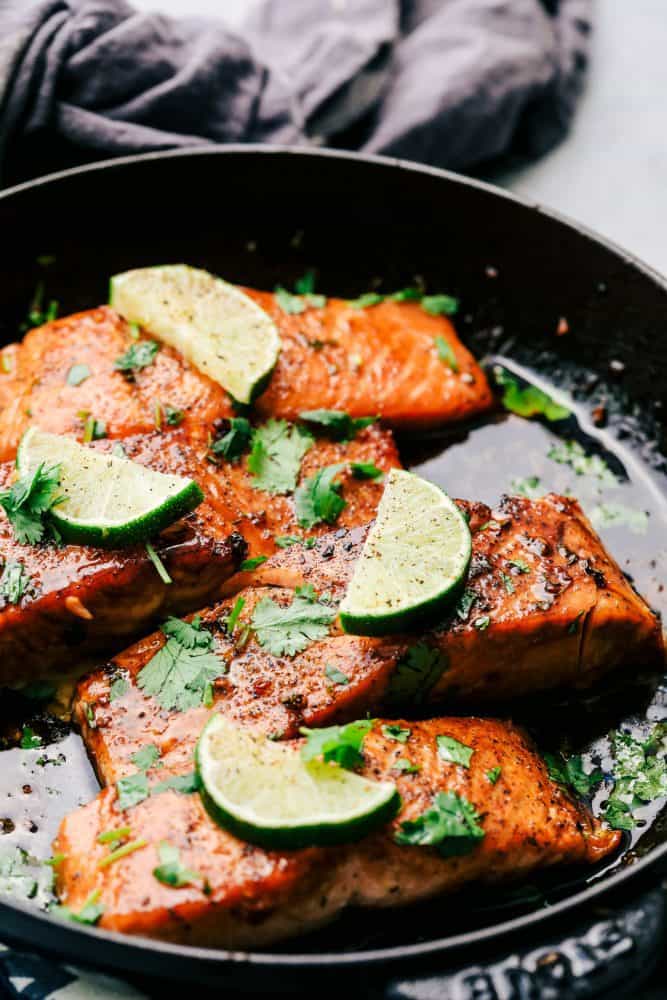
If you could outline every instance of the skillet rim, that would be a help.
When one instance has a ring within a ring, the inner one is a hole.
[[[134,960],[123,968],[137,970],[143,952],[189,960],[210,970],[219,963],[230,963],[236,967],[303,969],[366,966],[376,967],[383,963],[395,964],[417,958],[452,954],[477,944],[486,944],[528,928],[540,928],[571,910],[579,910],[592,901],[641,877],[667,854],[667,840],[652,849],[642,858],[608,876],[601,875],[592,885],[548,907],[471,931],[418,943],[348,952],[277,953],[237,951],[180,944],[65,923],[20,901],[0,900],[0,915],[3,925],[13,913],[35,927],[40,940],[32,941],[20,932],[4,931],[10,940],[20,940],[47,952],[59,952],[63,943],[71,943],[70,956],[76,955],[76,944],[82,938],[112,944],[116,958],[124,952]],[[341,160],[421,174],[452,184],[473,188],[539,214],[604,248],[626,265],[637,270],[667,294],[667,277],[620,245],[567,215],[505,190],[491,183],[440,168],[397,158],[318,147],[234,143],[224,145],[196,146],[117,157],[58,171],[0,190],[0,204],[10,198],[66,179],[154,161],[189,157],[249,154],[290,158],[295,157]],[[115,968],[112,955],[103,965]]]

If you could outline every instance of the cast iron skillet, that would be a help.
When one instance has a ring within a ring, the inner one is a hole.
[[[460,296],[459,331],[477,355],[572,396],[575,414],[561,431],[604,457],[621,482],[612,499],[649,512],[647,535],[616,527],[602,530],[608,545],[654,608],[667,610],[661,583],[667,563],[664,508],[667,284],[640,263],[577,226],[483,184],[437,170],[381,159],[326,152],[229,147],[136,157],[69,171],[16,187],[0,195],[0,337],[12,341],[38,281],[45,282],[47,298],[59,298],[61,314],[105,302],[108,275],[128,267],[182,260],[256,287],[290,286],[306,267],[317,267],[319,290],[350,297],[377,285],[388,291],[422,279],[430,289]],[[600,872],[556,872],[516,892],[471,892],[400,912],[350,914],[328,930],[263,953],[242,954],[167,945],[64,924],[17,902],[0,902],[1,937],[74,960],[161,977],[276,991],[323,985],[322,972],[336,972],[330,984],[341,988],[347,977],[390,995],[420,995],[420,984],[399,977],[424,976],[450,967],[474,949],[475,961],[512,933],[533,989],[544,963],[525,956],[528,942],[541,939],[567,956],[569,947],[588,950],[588,970],[603,975],[628,944],[637,964],[648,925],[659,930],[661,903],[655,893],[625,912],[625,924],[591,924],[591,906],[603,893],[629,891],[667,851],[667,837],[654,808],[619,857]],[[539,474],[545,487],[582,494],[593,487],[567,467],[546,459],[554,428],[498,414],[475,427],[401,442],[404,459],[456,495],[493,502],[518,478]],[[62,813],[94,795],[95,785],[78,737],[71,733],[48,750],[66,757],[66,767],[39,767],[21,750],[3,752],[0,787],[6,841],[43,855]],[[597,692],[565,701],[554,696],[519,705],[493,707],[528,724],[543,745],[565,742],[603,754],[604,736],[612,726],[662,718],[662,681],[635,664]],[[486,994],[474,994],[475,971],[468,974],[468,995],[493,996],[499,980],[487,970]],[[563,943],[563,927],[571,934],[578,918],[585,922],[573,943]],[[594,487],[587,503],[605,502]],[[32,792],[21,796],[28,769]],[[52,263],[36,263],[41,254],[56,257]]]

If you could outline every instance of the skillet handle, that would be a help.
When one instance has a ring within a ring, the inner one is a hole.
[[[387,985],[385,993],[386,1000],[571,1000],[579,1000],[610,995],[624,985],[631,984],[633,993],[652,972],[662,954],[666,911],[666,897],[662,888],[654,888],[629,901],[589,911],[589,918],[573,928],[562,928],[562,934],[553,933],[538,945],[497,953],[496,957],[480,965],[461,965],[446,972],[415,979],[395,980]]]

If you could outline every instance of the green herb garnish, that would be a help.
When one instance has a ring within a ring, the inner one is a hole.
[[[406,774],[415,773],[419,773],[419,767],[415,765],[409,760],[406,758],[400,758],[392,765],[392,769]]]
[[[302,758],[307,762],[321,757],[325,763],[332,762],[347,769],[353,769],[363,763],[362,748],[365,736],[372,727],[374,720],[360,720],[341,726],[333,726],[320,729],[309,729],[305,727],[300,728],[300,733],[308,738],[301,749]]]
[[[463,796],[450,792],[436,794],[431,807],[415,819],[402,822],[400,828],[394,838],[397,843],[402,845],[435,846],[443,857],[461,856],[470,853],[485,834],[479,823],[481,818],[472,804]]]
[[[344,411],[317,409],[310,411],[304,411],[299,414],[299,418],[303,421],[323,429],[336,440],[343,441],[348,441],[354,438],[357,432],[376,422],[378,418],[373,416],[358,418],[353,418]]]
[[[595,477],[604,485],[613,486],[618,484],[618,480],[603,458],[597,454],[589,455],[578,441],[568,440],[553,445],[547,453],[547,457],[560,464],[569,465],[577,475],[589,475]]]
[[[240,596],[236,600],[231,612],[225,622],[227,633],[232,636],[240,615],[245,604],[245,599]]]
[[[44,462],[40,464],[31,475],[21,477],[7,490],[0,493],[0,505],[4,508],[19,543],[34,545],[42,540],[50,527],[48,520],[49,510],[63,499],[57,495],[60,476],[60,465],[45,469]]]
[[[603,777],[602,771],[596,768],[589,773],[585,772],[583,758],[579,755],[573,756],[566,760],[562,756],[548,753],[544,755],[550,778],[556,783],[566,787],[571,787],[579,796],[589,796],[593,790],[601,781]]]
[[[114,370],[126,373],[134,373],[152,364],[161,346],[157,342],[149,340],[144,340],[131,344],[125,353],[114,360]]]
[[[523,417],[543,416],[549,421],[557,421],[569,417],[571,413],[569,409],[556,402],[547,394],[532,384],[521,387],[517,379],[503,368],[496,367],[494,371],[497,384],[503,388],[502,405],[509,411]]]
[[[72,365],[69,369],[66,376],[66,383],[74,388],[79,385],[93,374],[87,364],[79,363]]]
[[[441,336],[436,336],[435,342],[438,358],[450,368],[454,373],[458,373],[460,369],[454,350],[448,342]]]
[[[141,771],[131,775],[120,778],[116,783],[117,797],[117,808],[121,811],[127,810],[145,800],[150,794],[150,787],[148,783],[148,779],[145,772]]]
[[[173,582],[164,564],[151,543],[146,543],[145,547],[147,555],[153,564],[159,577],[164,584],[168,585]]]
[[[382,733],[387,738],[403,744],[407,742],[412,731],[408,728],[404,728],[396,724],[386,724],[382,726]]]
[[[128,679],[122,676],[118,676],[111,682],[109,690],[109,699],[111,703],[115,702],[124,696],[130,689],[130,685]]]
[[[209,451],[215,456],[220,456],[229,461],[233,461],[239,458],[249,447],[252,435],[252,427],[249,421],[243,417],[233,417],[230,422],[230,428],[225,435],[213,443]]]
[[[166,403],[163,408],[165,421],[168,426],[178,426],[184,420],[184,412]]]
[[[127,826],[119,828],[105,831],[99,834],[96,839],[98,844],[117,843],[131,834],[131,828]]]
[[[182,865],[178,848],[165,841],[161,841],[158,846],[158,853],[160,864],[153,871],[154,877],[163,884],[176,888],[180,888],[200,879],[200,875]]]
[[[458,299],[445,294],[438,294],[434,295],[424,296],[421,299],[421,305],[424,310],[430,314],[435,315],[445,315],[449,316],[454,315],[458,311],[459,303]]]
[[[288,314],[299,314],[303,312],[308,308],[323,308],[326,304],[326,296],[317,294],[309,293],[292,294],[280,285],[274,288],[275,299],[282,311]]]
[[[601,503],[588,511],[589,518],[596,529],[615,526],[627,527],[634,534],[643,535],[647,534],[649,518],[647,513],[642,510],[636,510],[619,503]]]
[[[384,474],[383,470],[379,468],[372,463],[356,462],[351,462],[350,467],[351,473],[354,478],[362,480],[368,479],[377,481],[383,478]]]
[[[324,671],[325,675],[332,683],[340,685],[348,685],[350,681],[350,678],[331,664],[327,664]]]
[[[93,925],[97,923],[103,914],[105,908],[99,901],[101,894],[101,889],[96,889],[91,892],[78,912],[74,912],[68,906],[58,906],[51,909],[50,912],[56,915],[82,924]]]
[[[215,654],[213,635],[202,628],[198,615],[190,623],[171,617],[160,627],[167,639],[165,645],[153,656],[137,675],[137,684],[144,694],[154,697],[160,706],[167,711],[185,711],[204,703],[210,683],[224,671],[224,665]]]
[[[244,560],[239,567],[239,571],[252,571],[267,561],[268,556],[263,555],[262,555]]]
[[[127,843],[114,849],[106,856],[97,862],[97,868],[101,869],[105,868],[126,856],[148,845],[148,840],[142,838]]]
[[[486,772],[486,777],[489,782],[493,785],[495,785],[501,776],[502,770],[500,766],[496,766]]]
[[[436,739],[438,754],[441,760],[453,763],[469,768],[474,749],[447,735],[438,735]]]
[[[477,593],[469,588],[465,588],[463,591],[455,608],[455,613],[460,620],[465,621],[468,619],[470,611],[477,598]]]
[[[474,620],[473,625],[474,628],[480,631],[486,630],[489,627],[491,620],[489,616],[481,616]]]
[[[513,493],[525,496],[526,498],[533,499],[537,498],[543,495],[540,485],[541,479],[537,476],[530,476],[522,479],[518,479],[512,480],[511,487]]]
[[[303,650],[314,641],[324,638],[328,633],[330,624],[336,615],[336,610],[318,600],[311,585],[296,588],[292,603],[285,608],[267,597],[263,597],[254,608],[252,619],[252,627],[259,643],[271,653],[278,656],[284,655],[291,656]]]
[[[89,443],[94,440],[104,439],[107,435],[107,430],[106,423],[102,420],[98,420],[91,415],[87,414],[85,418],[83,440],[84,443]]]
[[[31,582],[31,578],[27,573],[24,565],[20,561],[12,560],[8,560],[5,564],[0,586],[3,594],[9,604],[18,604],[26,592]]]
[[[248,469],[252,474],[252,485],[273,494],[282,494],[292,492],[296,486],[303,457],[313,443],[312,435],[303,428],[289,424],[283,420],[270,420],[264,425],[254,430],[252,437],[252,446],[248,461]]]
[[[507,561],[507,565],[512,567],[516,569],[520,574],[531,574],[531,568],[529,564],[522,560],[518,559],[511,559]]]
[[[44,744],[42,739],[30,726],[24,726],[23,728],[19,745],[21,749],[34,749],[39,748]]]
[[[301,527],[309,529],[320,523],[333,524],[346,506],[346,502],[340,495],[342,484],[334,480],[344,467],[344,463],[338,463],[320,469],[296,489],[294,498],[297,521]]]
[[[514,583],[511,576],[501,571],[500,576],[506,591],[511,596],[515,591]]]
[[[160,751],[157,746],[151,744],[147,744],[134,753],[130,759],[139,771],[145,771],[150,769],[156,764],[160,757]]]

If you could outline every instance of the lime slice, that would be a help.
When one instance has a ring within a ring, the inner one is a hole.
[[[377,636],[395,633],[415,626],[436,622],[457,594],[467,572],[471,556],[471,537],[467,522],[455,503],[435,485],[405,471],[393,469],[389,474],[374,524],[370,530],[340,608],[340,620],[344,631],[354,634]]]
[[[129,460],[83,446],[72,439],[32,427],[24,435],[18,448],[17,466],[20,477],[31,475],[41,463],[46,467],[60,466],[59,494],[65,498],[51,509],[51,517],[65,542],[111,547],[128,545],[150,537],[198,506],[205,497],[197,483],[188,478],[159,473]]]
[[[280,340],[277,328],[270,316],[241,290],[205,271],[182,265],[170,265],[131,270],[113,276],[110,283],[110,304],[130,322],[137,323],[178,351],[199,370],[217,382],[239,402],[250,403],[266,388],[279,354]]]
[[[394,816],[400,806],[400,800],[394,783],[370,781],[335,764],[315,760],[306,763],[294,744],[275,742],[264,736],[236,726],[221,715],[214,715],[202,732],[196,750],[196,765],[201,784],[202,798],[210,814],[218,824],[244,840],[270,848],[295,848],[351,842],[359,839]]]

